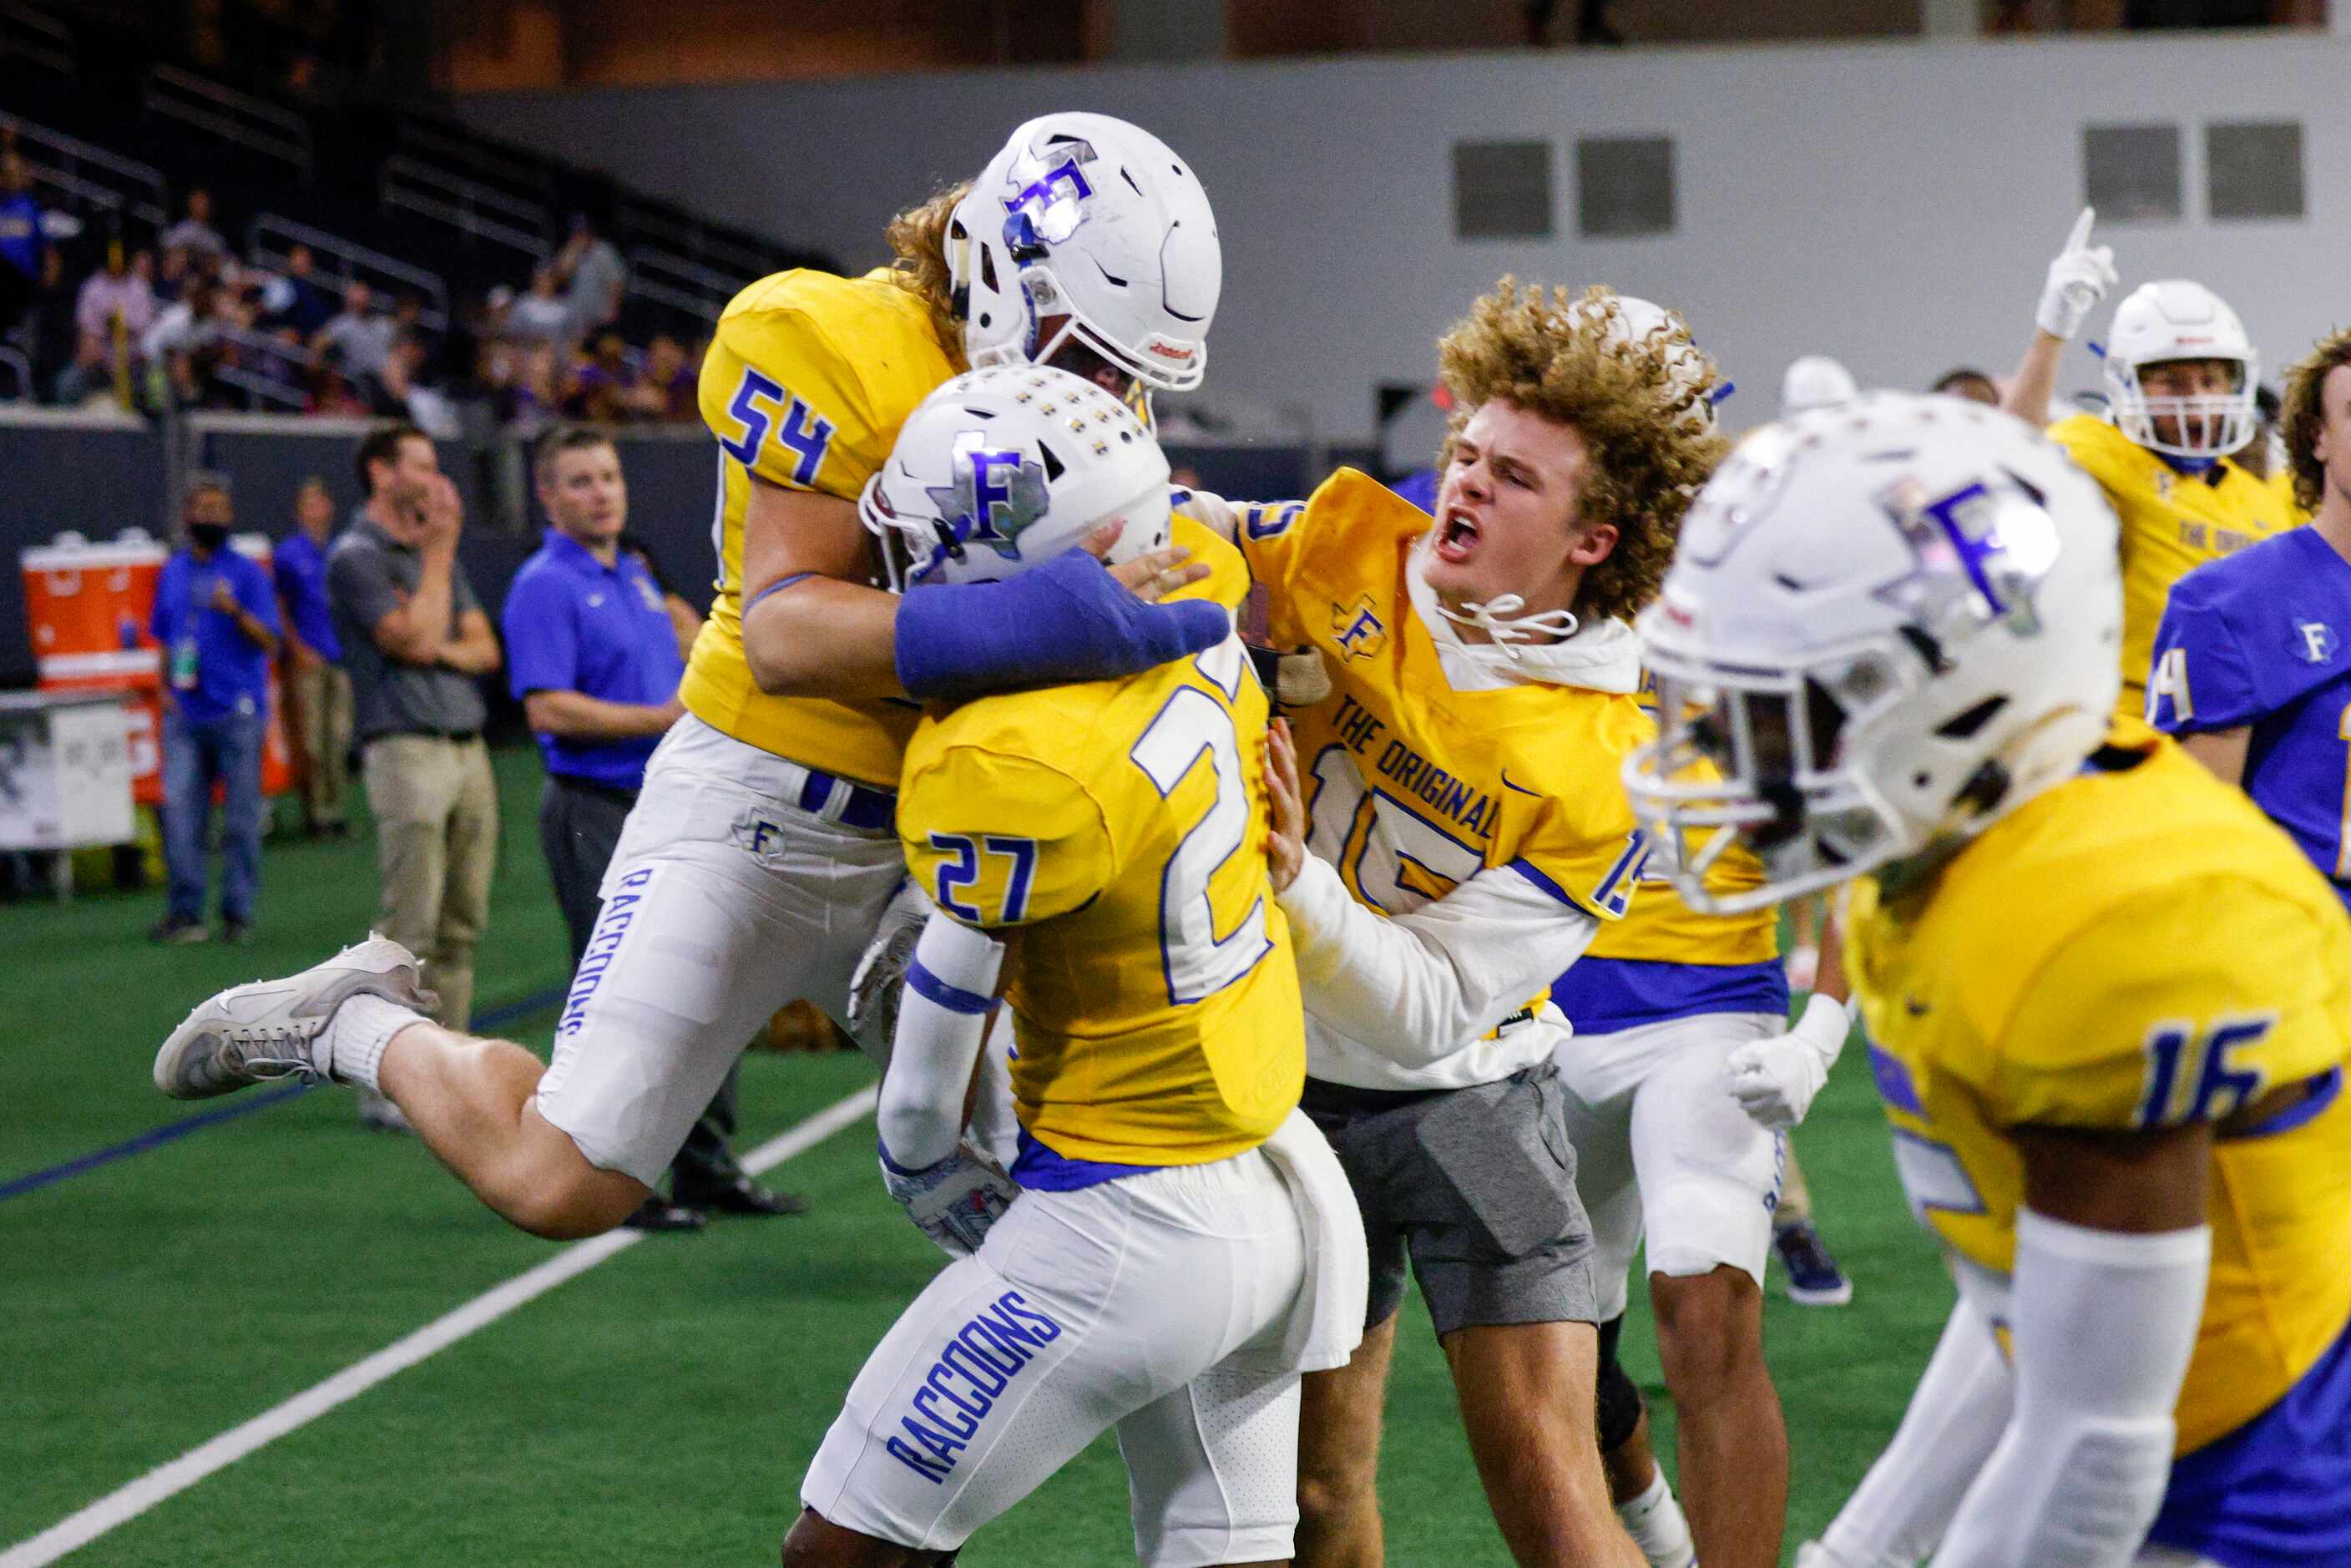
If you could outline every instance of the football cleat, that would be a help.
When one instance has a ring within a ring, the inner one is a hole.
[[[1798,1221],[1776,1228],[1771,1244],[1787,1272],[1786,1289],[1789,1299],[1796,1304],[1813,1306],[1842,1306],[1851,1302],[1854,1288],[1810,1221]]]
[[[328,1075],[319,1063],[319,1041],[338,1009],[350,998],[367,993],[429,1014],[434,998],[422,985],[420,963],[406,948],[388,938],[374,936],[292,977],[248,983],[223,991],[198,1006],[167,1039],[156,1056],[152,1075],[158,1089],[174,1099],[201,1099],[225,1094],[249,1084],[288,1079],[318,1082]]]

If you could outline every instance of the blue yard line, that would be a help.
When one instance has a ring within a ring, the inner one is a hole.
[[[167,1145],[183,1137],[299,1096],[311,1085],[296,1082],[242,1098],[233,1103],[148,1130],[130,1139],[58,1165],[0,1184],[0,1200],[24,1196],[109,1164]],[[482,1013],[474,1021],[476,1029],[490,1029],[559,1004],[568,993],[567,986],[557,986]]]

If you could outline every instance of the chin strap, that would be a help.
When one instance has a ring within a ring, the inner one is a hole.
[[[1533,642],[1539,637],[1546,641],[1564,640],[1575,634],[1581,623],[1572,611],[1566,608],[1533,614],[1521,614],[1525,602],[1520,594],[1504,594],[1489,602],[1469,602],[1458,612],[1437,601],[1438,612],[1456,624],[1481,630],[1514,663],[1521,657],[1518,644]]]

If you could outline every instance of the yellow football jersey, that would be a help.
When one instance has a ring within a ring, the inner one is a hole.
[[[1616,775],[1623,758],[1651,728],[1634,696],[1538,683],[1458,691],[1444,674],[1431,634],[1409,602],[1408,565],[1415,541],[1432,525],[1428,516],[1362,473],[1342,468],[1304,503],[1242,507],[1237,538],[1257,580],[1269,588],[1269,632],[1280,646],[1315,646],[1333,678],[1330,695],[1291,716],[1314,853],[1332,863],[1356,901],[1391,915],[1420,907],[1487,867],[1512,866],[1564,904],[1612,923],[1629,907],[1642,844]]]
[[[2051,426],[2048,433],[2100,486],[2119,518],[2124,600],[2123,687],[2116,713],[2134,718],[2142,716],[2155,637],[2171,586],[2192,569],[2306,519],[2291,505],[2291,491],[2257,478],[2226,457],[2205,475],[2183,474],[2099,417],[2079,413]]]
[[[855,500],[868,477],[884,463],[904,422],[923,398],[955,374],[958,364],[937,340],[924,303],[881,268],[855,279],[799,268],[751,284],[729,303],[719,321],[697,383],[701,413],[719,445],[719,497],[713,539],[720,570],[712,611],[691,653],[680,695],[689,711],[726,734],[797,762],[886,788],[897,783],[904,745],[921,715],[903,701],[848,701],[771,696],[759,692],[746,661],[741,637],[742,528],[755,475],[771,484]]]
[[[913,875],[945,912],[982,929],[1019,928],[1006,965],[1019,1049],[1010,1066],[1019,1120],[1030,1136],[1064,1159],[1140,1166],[1192,1165],[1221,1159],[1258,1145],[1298,1103],[1304,1077],[1304,1021],[1286,923],[1270,890],[1263,851],[1267,824],[1262,749],[1269,704],[1237,635],[1207,653],[1127,679],[989,696],[923,721],[907,749],[896,821]],[[1183,593],[1238,607],[1249,591],[1246,570],[1230,546],[1181,517],[1172,532],[1213,575]]]
[[[2351,1040],[2351,925],[2333,893],[2285,835],[2168,740],[2128,725],[2086,772],[2029,801],[1964,849],[1924,888],[1886,898],[1872,878],[1856,883],[1846,911],[1846,957],[1913,1210],[1944,1242],[1964,1285],[1997,1323],[2005,1320],[2023,1166],[2008,1129],[2024,1124],[2121,1131],[2222,1118],[2283,1086],[2307,1084],[2304,1099],[2215,1144],[2210,1208],[2214,1254],[2199,1338],[2179,1405],[2179,1449],[2192,1452],[2275,1405],[2346,1330],[2351,1300],[2351,1104],[2338,1094]]]

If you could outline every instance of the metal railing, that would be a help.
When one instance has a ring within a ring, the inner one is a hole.
[[[128,215],[159,229],[166,223],[164,179],[156,168],[5,112],[0,112],[0,127],[13,133],[36,180],[66,195],[115,214]]]
[[[289,164],[307,181],[313,170],[311,129],[307,116],[166,64],[151,68],[141,100],[148,113],[166,117],[250,151]]]
[[[615,208],[615,225],[622,237],[640,237],[654,242],[651,248],[724,272],[737,273],[745,282],[776,270],[782,246],[764,246],[681,214],[657,209],[624,197]]]
[[[550,214],[546,204],[522,199],[397,153],[384,161],[379,195],[383,206],[407,210],[448,225],[473,239],[502,245],[544,264],[551,253],[545,238]]]
[[[235,349],[241,357],[236,361],[212,364],[207,372],[208,380],[243,392],[248,410],[256,410],[266,403],[299,410],[308,405],[307,389],[258,371],[251,361],[277,361],[301,373],[315,367],[318,358],[307,347],[242,329],[215,325],[207,331],[205,347]]]
[[[319,285],[342,294],[343,284],[353,277],[392,291],[414,291],[425,300],[418,323],[434,332],[446,331],[450,322],[448,287],[442,276],[350,241],[268,212],[256,216],[247,230],[247,259],[272,270],[284,272],[291,248],[298,245],[311,250],[322,276],[314,275]]]
[[[627,253],[629,270],[626,293],[716,322],[728,301],[751,280],[747,277],[723,273],[695,262],[647,246],[636,246]]]
[[[79,75],[78,48],[74,34],[61,19],[34,8],[12,4],[0,4],[0,57],[15,57],[78,81]]]
[[[400,149],[416,155],[420,162],[436,162],[462,177],[501,187],[551,208],[555,194],[555,178],[548,163],[473,138],[464,128],[404,114],[398,121],[394,133]]]

